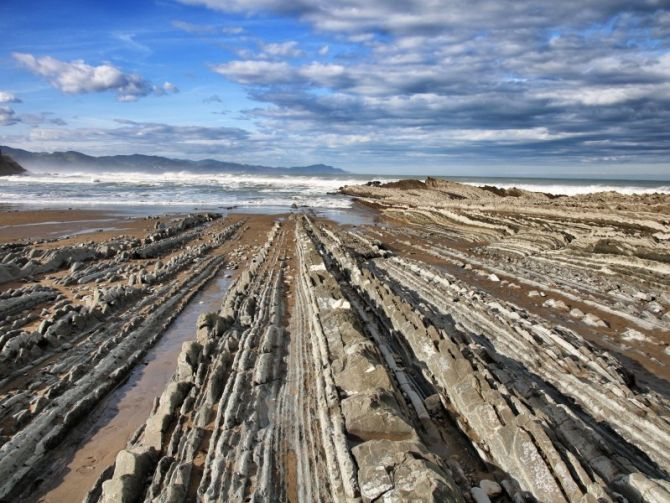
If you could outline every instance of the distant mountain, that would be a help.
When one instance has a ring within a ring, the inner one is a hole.
[[[3,152],[0,156],[0,176],[5,176],[22,174],[27,171],[18,163],[13,159],[7,155],[4,155],[4,148]]]
[[[334,175],[346,173],[345,170],[322,164],[316,164],[308,166],[283,168],[244,164],[208,159],[198,161],[175,159],[163,157],[138,154],[94,157],[74,151],[46,153],[42,152],[33,152],[4,146],[0,146],[1,151],[10,155],[28,170],[64,172],[65,171],[113,171],[130,172],[134,171],[159,173],[173,171],[185,171],[203,173],[229,173],[291,175]]]

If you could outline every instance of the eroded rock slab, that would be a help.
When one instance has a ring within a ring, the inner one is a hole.
[[[667,365],[669,288],[667,250],[668,221],[662,195],[626,199],[612,194],[570,198],[432,181],[345,189],[382,209],[383,225],[346,228],[296,212],[265,228],[255,248],[228,254],[240,268],[219,309],[199,316],[190,341],[183,344],[170,382],[155,400],[151,415],[90,492],[87,501],[205,502],[278,501],[670,502],[670,405],[663,367]],[[8,391],[0,398],[4,443],[0,460],[5,498],[49,456],[49,448],[67,435],[67,428],[107,393],[102,375],[120,381],[191,291],[225,260],[214,251],[243,231],[243,222],[224,225],[208,217],[156,230],[156,236],[87,247],[72,263],[60,253],[8,247],[3,262],[13,274],[24,267],[53,277],[47,285],[23,286],[0,293],[0,306],[7,318],[0,326],[0,357],[17,359],[2,374]],[[25,372],[30,385],[18,387]]]

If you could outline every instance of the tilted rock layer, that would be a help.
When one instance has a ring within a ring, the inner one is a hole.
[[[427,501],[670,502],[670,433],[667,376],[670,293],[668,263],[669,207],[666,196],[626,197],[610,194],[562,198],[522,191],[472,187],[431,179],[383,186],[346,187],[343,191],[380,210],[379,224],[346,228],[301,212],[276,219],[244,261],[217,311],[203,313],[176,361],[174,375],[154,404],[150,416],[88,493],[87,502],[360,501]],[[18,277],[33,277],[42,270],[61,271],[49,284],[27,285],[0,293],[0,310],[9,320],[0,326],[4,354],[25,363],[9,368],[4,377],[8,389],[42,351],[53,351],[73,339],[61,320],[74,318],[67,326],[89,327],[92,342],[106,341],[110,353],[76,353],[29,378],[29,391],[7,391],[1,404],[8,426],[0,459],[5,499],[49,456],[49,447],[67,435],[67,426],[105,393],[100,375],[121,376],[133,362],[133,352],[149,346],[169,310],[160,300],[194,288],[169,280],[206,281],[207,264],[224,263],[238,256],[225,251],[246,230],[243,220],[223,221],[207,216],[160,238],[78,251],[76,264],[57,254],[7,248]],[[95,289],[79,308],[62,295],[64,285],[84,285],[118,276],[128,280]],[[122,336],[96,339],[96,323],[117,319],[125,311],[137,321],[120,327]],[[54,302],[58,312],[25,322],[19,315]],[[134,263],[153,260],[153,268],[136,270]]]

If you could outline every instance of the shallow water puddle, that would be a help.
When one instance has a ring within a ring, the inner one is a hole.
[[[81,501],[106,467],[112,464],[118,451],[123,449],[134,432],[144,423],[150,412],[154,398],[160,395],[176,368],[176,360],[183,342],[195,338],[196,320],[201,313],[218,310],[223,296],[230,285],[231,279],[224,277],[228,273],[222,270],[219,275],[198,293],[167,330],[161,339],[147,354],[140,365],[135,368],[125,382],[115,390],[80,424],[69,434],[64,444],[53,452],[55,464],[25,501],[54,503]]]

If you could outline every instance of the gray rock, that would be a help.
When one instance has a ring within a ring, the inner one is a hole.
[[[340,402],[347,432],[360,440],[386,439],[399,440],[408,440],[416,437],[413,427],[408,422],[400,413],[396,400],[389,391],[378,390],[374,395],[360,394],[351,396]]]
[[[474,487],[470,490],[473,500],[477,503],[492,503],[489,497],[485,491],[479,487]]]
[[[588,313],[581,319],[584,323],[590,326],[602,328],[606,328],[609,326],[606,322],[602,320],[597,316],[592,313]]]
[[[436,459],[415,441],[370,440],[354,447],[352,451],[358,466],[358,475],[361,494],[366,501],[371,501],[383,495],[385,500],[394,501],[404,501],[441,502],[446,501],[461,502],[462,498],[454,483],[439,466]]]
[[[123,450],[118,453],[116,459],[113,478],[102,483],[102,492],[101,503],[129,503],[137,501],[142,489],[145,476],[152,467],[152,456],[151,451],[144,449],[136,449],[132,450]]]
[[[484,491],[489,498],[493,498],[499,496],[502,492],[502,487],[496,482],[492,480],[485,479],[480,481],[479,487]]]

